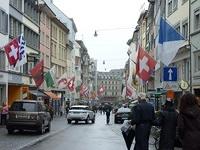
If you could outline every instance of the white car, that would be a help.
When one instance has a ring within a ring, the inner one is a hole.
[[[91,110],[90,110],[89,106],[83,105],[74,105],[73,107],[72,105],[68,113],[67,118],[68,123],[71,124],[72,121],[75,121],[75,123],[78,123],[78,121],[85,121],[86,125],[91,119],[92,123],[95,123],[95,113]]]

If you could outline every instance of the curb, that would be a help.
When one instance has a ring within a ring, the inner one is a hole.
[[[57,131],[51,132],[50,133],[38,138],[37,139],[30,142],[25,145],[22,146],[14,150],[21,150],[28,147],[32,146],[40,142],[53,136],[60,133],[66,129],[70,127],[71,126],[68,126],[64,128]]]

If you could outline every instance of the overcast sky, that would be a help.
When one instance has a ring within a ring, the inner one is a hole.
[[[76,39],[83,41],[88,50],[90,57],[96,59],[98,63],[97,66],[98,71],[108,71],[111,69],[115,69],[124,68],[126,60],[129,58],[127,54],[128,48],[127,41],[131,38],[138,19],[141,11],[145,8],[147,8],[147,0],[53,0],[54,4],[64,12],[68,17],[73,18],[76,25],[78,31],[76,35]],[[97,30],[98,36],[94,37],[95,30]],[[105,59],[105,64],[102,63]]]

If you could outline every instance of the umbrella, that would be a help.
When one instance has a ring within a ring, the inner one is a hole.
[[[135,134],[135,130],[132,128],[131,128],[126,131],[127,132],[122,131],[122,134],[126,144],[128,150],[130,150],[132,144]]]

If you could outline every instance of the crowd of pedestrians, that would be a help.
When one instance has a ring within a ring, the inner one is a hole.
[[[199,99],[194,96],[196,95],[189,93],[185,93],[180,99],[180,105],[179,109],[175,109],[175,107],[172,99],[167,98],[164,106],[159,112],[155,114],[154,108],[151,104],[147,102],[146,95],[145,93],[139,93],[138,98],[138,102],[139,102],[136,106],[132,108],[132,118],[130,124],[135,127],[135,141],[134,150],[148,150],[149,144],[149,139],[151,131],[152,126],[159,126],[160,130],[159,150],[173,150],[177,146],[181,146],[183,150],[200,150],[200,105]]]

